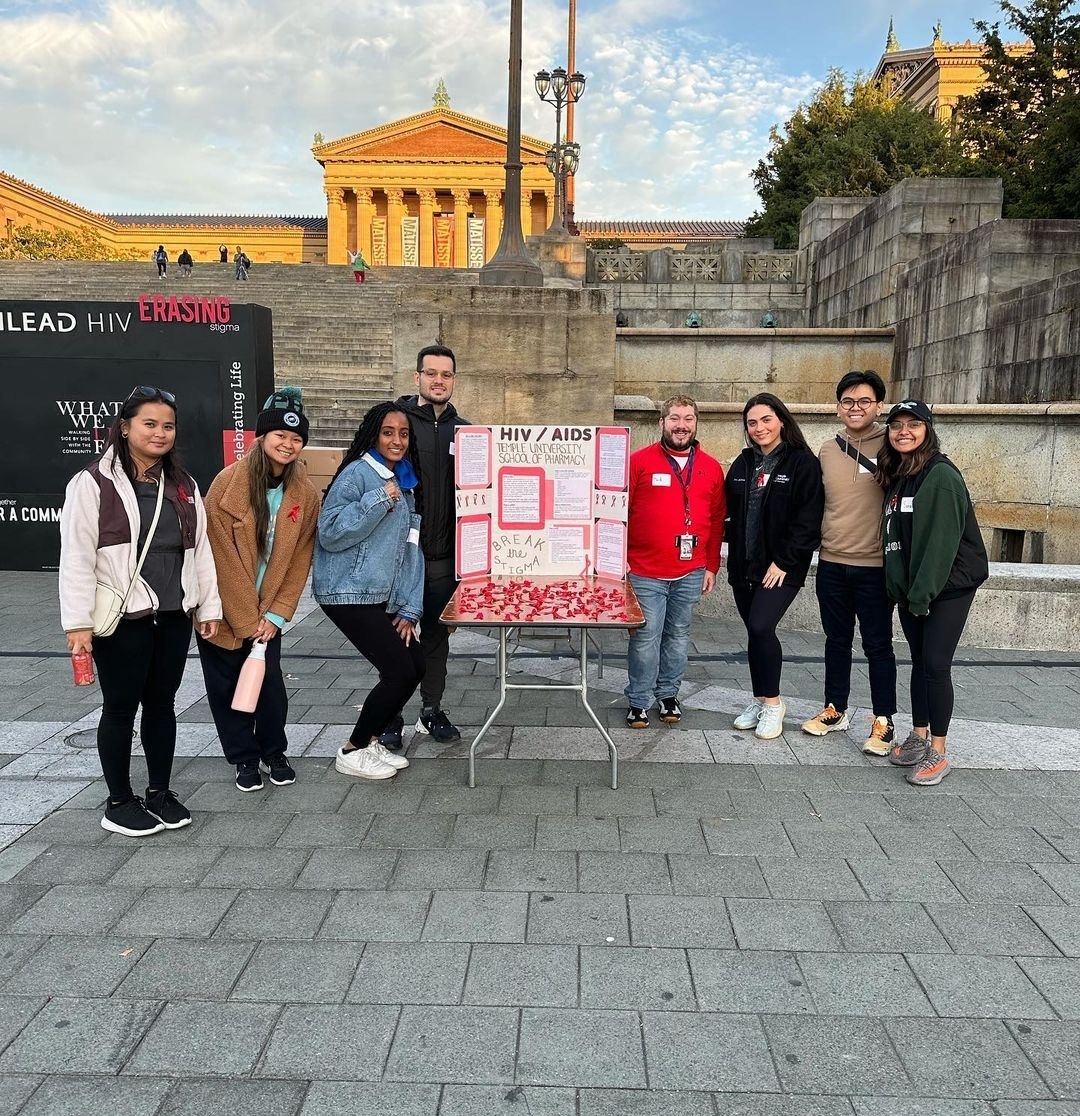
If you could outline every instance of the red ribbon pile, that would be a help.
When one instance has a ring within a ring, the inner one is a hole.
[[[578,581],[539,584],[527,579],[514,579],[506,582],[488,582],[474,588],[465,583],[458,590],[458,611],[461,620],[489,620],[496,623],[519,622],[523,623],[560,621],[572,623],[591,622],[630,623],[634,619],[627,613],[625,589]]]

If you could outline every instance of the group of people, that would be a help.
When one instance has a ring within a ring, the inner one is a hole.
[[[887,390],[879,374],[869,370],[848,372],[836,385],[837,415],[843,429],[814,455],[790,410],[773,393],[754,394],[742,409],[745,447],[726,471],[696,441],[698,407],[690,396],[678,395],[662,404],[659,441],[631,455],[628,532],[628,576],[647,622],[630,633],[626,725],[646,729],[654,701],[662,723],[677,724],[683,715],[677,695],[686,669],[693,607],[716,584],[724,536],[728,543],[727,574],[737,611],[745,626],[752,699],[733,721],[734,727],[770,741],[783,733],[786,705],[781,696],[783,653],[776,629],[804,585],[817,549],[816,591],[825,639],[824,708],[801,727],[815,737],[848,728],[853,645],[857,623],[867,660],[873,717],[862,751],[911,769],[906,779],[914,785],[936,785],[948,774],[947,738],[954,700],[950,666],[977,588],[988,576],[988,562],[970,497],[960,472],[941,451],[932,412],[922,400],[906,399],[894,405],[879,424]],[[897,672],[891,634],[894,606],[911,651],[911,733],[896,740]]]
[[[120,408],[102,457],[70,480],[61,514],[60,607],[69,651],[92,653],[103,698],[96,744],[108,792],[101,824],[107,831],[137,837],[190,825],[191,815],[170,786],[176,739],[175,696],[182,680],[193,625],[209,703],[224,755],[235,768],[235,786],[246,793],[264,789],[263,774],[280,787],[297,779],[287,755],[288,698],[281,667],[281,631],[294,615],[310,572],[315,598],[335,625],[379,673],[350,736],[336,754],[337,771],[380,781],[409,766],[402,749],[403,707],[420,686],[422,705],[416,729],[446,743],[461,737],[440,704],[445,686],[449,633],[438,617],[454,590],[452,432],[462,421],[450,403],[457,367],[452,350],[433,344],[417,355],[416,394],[370,408],[321,501],[300,458],[310,432],[299,391],[285,388],[268,398],[257,418],[254,441],[245,456],[218,473],[204,497],[177,457],[178,401],[172,392],[150,385],[136,386]],[[253,712],[231,708],[242,670],[256,643],[265,659],[265,673]],[[147,789],[137,795],[131,783],[132,734],[141,705],[140,736],[147,766]],[[122,603],[114,630],[99,621],[95,607],[103,591]]]
[[[234,254],[234,262],[236,270],[235,278],[239,280],[247,280],[247,273],[251,266],[251,261],[238,244]],[[151,254],[157,269],[159,278],[167,278],[167,272],[169,260],[168,252],[162,243]],[[189,251],[185,247],[178,256],[176,261],[181,274],[187,276],[191,274],[194,261]],[[218,249],[220,263],[226,264],[230,261],[227,247],[223,243]]]

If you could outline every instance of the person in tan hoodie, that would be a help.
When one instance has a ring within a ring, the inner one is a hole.
[[[309,574],[320,505],[319,495],[298,458],[308,440],[309,426],[297,388],[286,388],[271,395],[255,423],[257,437],[244,458],[225,468],[212,483],[206,497],[208,532],[217,572],[224,618],[214,636],[197,639],[209,704],[226,759],[237,767],[236,787],[245,793],[263,789],[260,761],[276,786],[295,783],[295,773],[286,756],[288,699],[280,664],[282,627],[292,618]],[[256,639],[266,644],[266,673],[254,714],[230,708],[242,666]]]
[[[825,490],[825,505],[815,586],[825,638],[824,709],[801,726],[806,733],[817,736],[848,728],[852,656],[856,619],[867,660],[874,719],[862,752],[880,756],[887,755],[894,741],[893,715],[896,711],[896,664],[892,640],[893,608],[885,589],[881,535],[882,490],[875,480],[878,452],[885,439],[885,428],[876,421],[886,394],[885,384],[874,370],[848,372],[837,384],[837,413],[844,430],[822,446],[819,454]]]

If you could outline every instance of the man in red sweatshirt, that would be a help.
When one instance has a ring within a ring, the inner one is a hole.
[[[701,449],[696,438],[698,413],[696,401],[685,395],[676,395],[661,406],[660,441],[635,452],[630,459],[628,526],[628,577],[647,622],[629,634],[626,724],[632,728],[648,728],[649,712],[655,698],[661,722],[677,724],[682,716],[677,694],[686,668],[690,626],[694,607],[702,595],[712,590],[719,568],[726,504],[721,463]]]

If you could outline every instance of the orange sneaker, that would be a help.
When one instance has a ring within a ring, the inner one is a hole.
[[[939,784],[949,772],[951,768],[950,762],[945,754],[936,752],[932,747],[928,747],[923,757],[906,777],[907,783],[918,786],[931,786]]]
[[[895,730],[891,718],[884,716],[879,716],[874,719],[870,734],[862,746],[862,753],[878,756],[888,756],[894,742]]]

